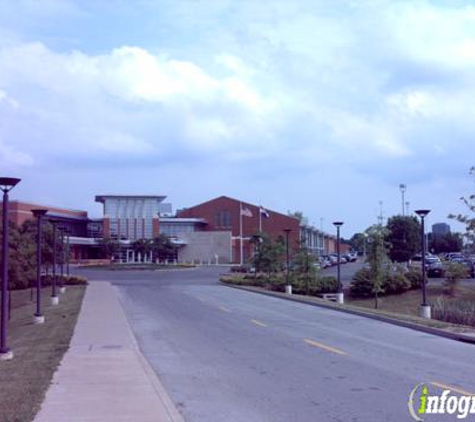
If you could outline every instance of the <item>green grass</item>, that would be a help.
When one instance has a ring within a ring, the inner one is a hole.
[[[30,299],[30,290],[12,291],[12,316],[9,325],[8,345],[14,353],[14,359],[7,361],[0,361],[0,383],[1,389],[0,398],[0,422],[26,422],[31,421],[39,410],[54,373],[69,346],[86,288],[82,286],[68,286],[66,293],[60,296],[60,305],[53,307],[49,305],[50,289],[43,289],[42,311],[47,321],[41,325],[33,325],[32,321],[36,306]]]

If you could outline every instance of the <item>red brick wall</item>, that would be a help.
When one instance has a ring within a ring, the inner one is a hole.
[[[110,238],[111,233],[110,232],[110,218],[106,217],[104,217],[103,222],[103,234],[104,238]]]
[[[223,196],[187,209],[180,212],[178,216],[184,218],[204,218],[208,222],[204,229],[206,231],[216,231],[231,230],[233,238],[240,236],[240,201],[227,197]],[[290,229],[289,241],[290,249],[294,249],[298,246],[299,232],[299,221],[295,218],[269,210],[269,219],[262,217],[262,231],[269,235],[274,240],[281,236],[285,238],[285,234],[284,229]],[[243,210],[245,207],[251,211],[252,217],[242,216],[242,229],[243,237],[250,237],[259,232],[259,206],[243,202],[241,202]],[[229,210],[231,217],[231,226],[228,228],[216,226],[216,214],[220,211]],[[240,243],[239,239],[234,239],[233,244],[233,260],[236,264],[240,262]],[[246,239],[244,242],[244,261],[250,257],[252,253],[252,246]]]

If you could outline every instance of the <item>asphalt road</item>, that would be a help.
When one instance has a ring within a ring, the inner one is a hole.
[[[410,421],[407,404],[410,391],[419,383],[429,383],[430,392],[440,391],[440,383],[475,393],[475,346],[453,341],[360,317],[233,289],[216,283],[221,268],[202,268],[194,270],[174,271],[139,271],[133,272],[83,271],[91,280],[111,280],[118,287],[120,298],[143,353],[159,376],[172,398],[188,421],[222,422],[311,421],[377,422],[386,421]],[[456,420],[455,416],[431,416],[427,420]]]

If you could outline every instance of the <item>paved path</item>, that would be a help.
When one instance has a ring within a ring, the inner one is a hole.
[[[109,282],[93,283],[88,286],[70,348],[55,375],[45,400],[34,422],[178,422],[183,420],[137,346],[122,309],[117,299],[115,288]]]

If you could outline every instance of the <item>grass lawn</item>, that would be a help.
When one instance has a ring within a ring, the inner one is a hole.
[[[422,301],[422,294],[420,290],[412,290],[405,293],[398,295],[383,296],[379,298],[378,305],[379,310],[408,315],[418,316],[419,308]],[[362,299],[355,299],[348,295],[345,295],[345,302],[351,305],[370,309],[374,309],[374,298]],[[458,286],[454,299],[461,298],[467,299],[475,301],[475,286]],[[444,289],[442,285],[429,285],[427,287],[427,300],[430,301],[442,296],[447,297],[444,293]]]
[[[12,291],[12,312],[9,328],[8,345],[14,353],[14,358],[9,361],[0,361],[0,384],[1,388],[0,413],[0,422],[31,422],[39,410],[54,373],[69,345],[78,316],[85,291],[85,286],[68,286],[65,294],[60,295],[60,304],[54,307],[49,305],[50,295],[50,289],[43,289],[42,311],[46,321],[41,325],[33,325],[32,320],[37,305],[30,300],[30,290]]]

